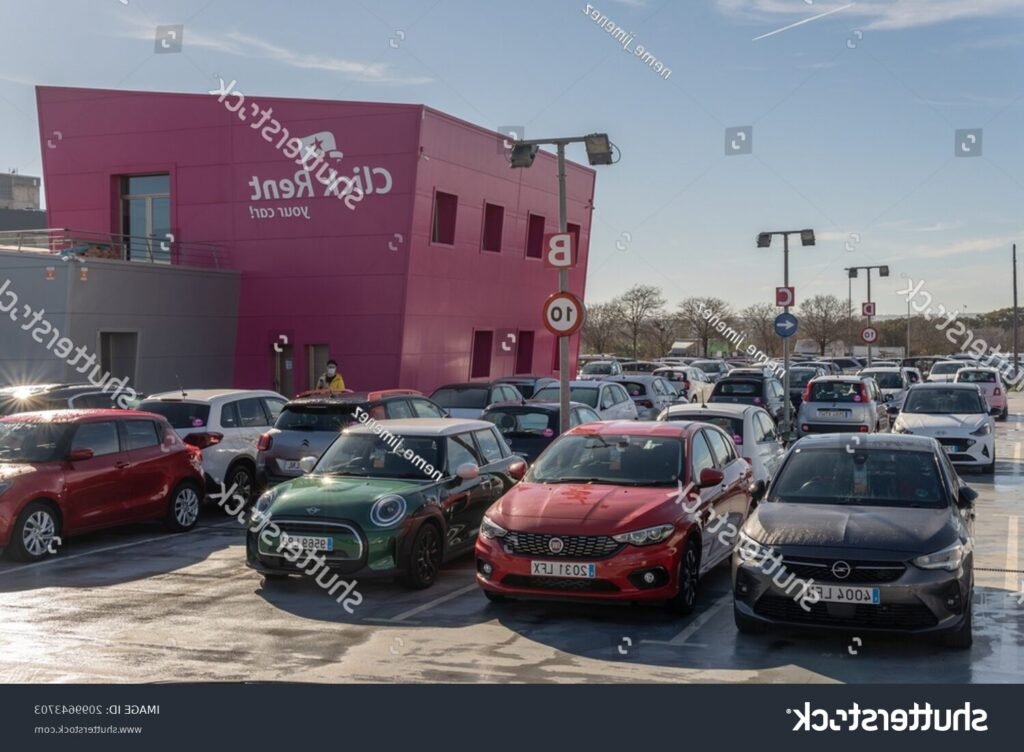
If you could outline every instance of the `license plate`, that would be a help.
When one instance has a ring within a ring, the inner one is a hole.
[[[815,585],[807,589],[811,592],[815,592],[818,596],[818,601],[823,602],[879,605],[880,601],[880,588],[864,587],[856,587],[833,585]]]
[[[596,563],[587,563],[552,561],[531,561],[531,576],[546,576],[568,578],[591,579],[596,577]]]
[[[943,449],[947,454],[951,454],[957,452],[957,447],[952,445],[943,445]]]
[[[316,551],[333,552],[333,538],[322,536],[303,536],[283,534],[281,539],[282,543],[282,547],[288,545],[291,541],[295,541],[301,546],[304,551]]]
[[[824,417],[847,417],[849,413],[845,410],[819,410],[818,412],[819,416]]]
[[[283,469],[287,471],[297,471],[300,469],[299,465],[299,461],[295,460],[288,460],[283,462]]]

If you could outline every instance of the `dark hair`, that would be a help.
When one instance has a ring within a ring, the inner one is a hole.
[[[332,365],[336,366],[338,365],[336,360],[331,359],[327,361],[326,365],[328,366]]]

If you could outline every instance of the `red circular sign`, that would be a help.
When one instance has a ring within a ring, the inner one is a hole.
[[[585,317],[585,310],[582,302],[572,293],[566,291],[553,293],[545,302],[543,308],[543,318],[545,327],[556,336],[570,336],[576,333],[582,325]]]
[[[872,344],[878,340],[878,331],[873,327],[866,327],[862,330],[861,337],[866,344]]]

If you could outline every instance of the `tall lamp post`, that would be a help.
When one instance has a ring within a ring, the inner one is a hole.
[[[781,235],[784,240],[784,286],[789,288],[789,235],[799,234],[803,246],[815,246],[815,234],[811,228],[797,231],[772,231],[759,233],[757,239],[757,248],[768,248],[771,244],[772,235]],[[783,337],[784,397],[783,433],[788,439],[791,431],[791,412],[792,404],[790,398],[790,356],[789,337]],[[785,313],[789,314],[789,306],[784,306]]]
[[[591,165],[607,165],[616,162],[612,158],[612,145],[607,134],[601,133],[593,133],[585,136],[549,139],[537,139],[517,141],[513,144],[510,156],[510,167],[515,168],[530,168],[541,145],[554,145],[557,150],[557,161],[559,197],[559,233],[567,233],[567,201],[565,159],[565,146],[571,143],[584,143],[587,152],[588,160]],[[560,433],[568,431],[570,426],[569,413],[570,396],[569,391],[569,336],[559,336]],[[559,273],[559,292],[565,292],[569,289],[568,268],[560,268]]]
[[[858,270],[865,270],[867,273],[867,302],[871,304],[871,270],[878,270],[880,277],[889,277],[889,267],[886,265],[876,265],[874,266],[865,266],[851,267],[847,268],[849,279],[858,278]],[[872,363],[872,344],[867,344],[867,365],[870,367]],[[867,327],[871,326],[872,316],[867,316]]]

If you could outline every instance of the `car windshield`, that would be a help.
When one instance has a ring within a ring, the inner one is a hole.
[[[972,414],[988,412],[981,395],[967,389],[940,389],[918,388],[911,391],[906,400],[902,412],[911,413],[934,414]]]
[[[837,402],[858,403],[863,401],[862,392],[862,385],[858,382],[822,381],[813,384],[810,397],[812,402]]]
[[[613,367],[611,363],[606,361],[590,362],[582,368],[582,374],[593,375],[610,375],[613,371]]]
[[[489,390],[485,387],[457,388],[446,388],[439,389],[431,395],[431,399],[443,408],[448,409],[484,409],[488,403]]]
[[[717,384],[713,392],[713,396],[726,396],[749,397],[760,396],[762,391],[762,383],[759,381],[722,381]]]
[[[996,373],[990,371],[972,370],[962,370],[957,372],[957,381],[968,383],[997,383],[997,378]]]
[[[484,415],[483,419],[494,423],[503,435],[511,437],[554,437],[557,433],[558,418],[556,413],[538,410],[508,410],[496,409]]]
[[[897,372],[865,371],[862,375],[875,379],[879,387],[885,389],[899,389],[903,388],[903,383],[902,376]]]
[[[200,428],[206,426],[208,422],[210,407],[208,403],[156,400],[144,400],[139,406],[140,410],[159,414],[166,418],[173,428],[180,429]]]
[[[505,381],[499,382],[517,389],[524,399],[528,399],[532,397],[535,389],[538,382]]]
[[[326,474],[383,478],[398,478],[418,480],[436,479],[430,477],[442,469],[443,463],[440,450],[441,443],[437,437],[403,436],[360,432],[342,435],[331,444],[314,467],[313,474]]]
[[[277,430],[338,432],[344,428],[357,422],[355,411],[358,406],[353,404],[328,405],[324,404],[289,404],[284,407],[275,424]]]
[[[790,387],[804,387],[817,373],[815,369],[801,368],[799,369],[791,369],[789,373],[790,379]]]
[[[916,507],[939,508],[948,506],[935,456],[931,452],[866,448],[853,448],[840,445],[821,449],[795,448],[772,485],[769,502],[825,504],[848,504],[910,508]]]
[[[932,374],[941,375],[955,374],[959,369],[963,367],[963,363],[959,362],[941,362],[933,365],[931,371]]]
[[[560,437],[549,447],[529,472],[527,480],[540,483],[601,483],[615,485],[676,485],[683,466],[683,453],[682,442],[676,438],[658,436],[596,435],[577,434]]]
[[[570,400],[576,402],[582,403],[593,408],[597,408],[598,396],[598,389],[593,387],[586,387],[570,386]],[[551,401],[555,402],[559,401],[560,390],[558,386],[546,387],[540,390],[534,395],[534,399],[542,401]]]
[[[672,421],[680,420],[693,421],[714,425],[721,429],[733,437],[734,442],[738,445],[743,444],[743,422],[742,418],[723,416],[708,415],[700,413],[683,412],[685,413],[674,413],[667,416],[667,420]]]
[[[720,369],[719,363],[712,361],[696,361],[691,363],[691,367],[695,367],[707,373],[718,373]]]
[[[68,424],[60,423],[22,422],[13,421],[0,423],[0,462],[8,463],[12,462],[37,463],[54,461],[57,451],[68,429]]]

